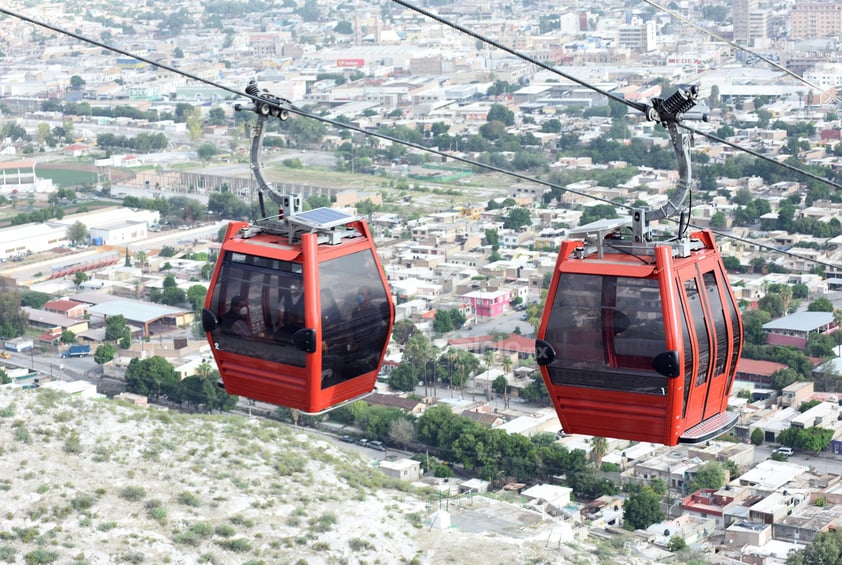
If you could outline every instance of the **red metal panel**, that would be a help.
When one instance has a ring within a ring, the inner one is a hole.
[[[663,318],[667,350],[679,351],[679,365],[681,372],[677,377],[668,379],[665,439],[664,444],[673,445],[685,428],[682,415],[685,375],[685,356],[690,353],[684,351],[684,344],[682,336],[683,325],[680,320],[684,313],[677,298],[676,292],[678,285],[676,276],[673,268],[672,251],[668,246],[657,246],[655,250],[655,254],[660,293],[662,304]]]

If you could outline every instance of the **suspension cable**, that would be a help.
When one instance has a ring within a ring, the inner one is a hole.
[[[600,197],[509,170],[391,136],[313,114],[289,103],[281,109],[298,115],[368,136],[372,136],[498,173],[605,203],[617,207],[633,210],[632,206],[618,203],[606,198]],[[227,92],[236,96],[249,98],[256,102],[277,103],[276,99],[268,100],[252,93],[246,93],[119,48],[107,44],[0,6],[0,13],[104,49],[127,56],[150,65]],[[616,101],[638,110],[644,110],[646,106],[629,101],[533,59],[499,43],[402,0],[391,0],[479,40],[516,56]],[[782,163],[717,137],[680,124],[685,129],[781,166],[837,188],[837,184],[787,164]],[[715,234],[779,253],[789,255],[806,261],[835,269],[838,267],[815,259],[795,254],[726,233],[710,230]]]
[[[793,71],[780,64],[775,62],[761,54],[746,47],[742,46],[707,29],[676,12],[652,0],[642,0],[647,4],[696,29],[734,48],[750,54],[816,90],[821,94],[829,96],[838,103],[842,103],[842,100],[833,92],[829,90],[825,91],[821,87],[799,75]]]

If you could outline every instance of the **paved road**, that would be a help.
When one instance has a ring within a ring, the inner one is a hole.
[[[527,336],[533,335],[535,330],[529,323],[520,319],[524,312],[511,310],[494,318],[481,318],[468,329],[463,329],[453,333],[452,337],[472,337],[488,335],[494,332],[503,332],[510,333],[514,332],[515,328],[519,327],[522,335]]]

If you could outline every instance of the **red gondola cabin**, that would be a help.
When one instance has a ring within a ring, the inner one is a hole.
[[[535,356],[565,432],[674,445],[679,442],[697,443],[721,433],[735,424],[736,415],[726,410],[744,335],[739,311],[711,232],[692,233],[687,251],[675,253],[676,247],[667,243],[651,245],[650,256],[616,249],[606,237],[607,251],[585,252],[582,240],[563,243],[554,272],[538,336]]]
[[[249,224],[236,222],[229,224],[206,299],[203,322],[224,386],[228,393],[292,408],[307,413],[319,413],[372,392],[391,332],[394,310],[384,274],[373,246],[370,232],[364,220],[346,221],[349,217],[335,210],[324,208],[296,215],[298,225],[312,220],[320,222],[321,232],[303,233],[292,243],[287,235],[261,231],[251,232]]]

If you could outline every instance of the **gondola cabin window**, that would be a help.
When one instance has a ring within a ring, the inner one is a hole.
[[[377,272],[372,252],[367,250],[322,262],[319,270],[322,325],[322,389],[377,369],[388,337],[391,312],[389,302],[390,298],[381,280],[371,274]]]
[[[579,274],[561,274],[545,340],[554,346],[557,353],[554,361],[547,366],[553,385],[591,387],[620,391],[660,395],[666,394],[667,378],[653,369],[652,360],[667,349],[658,281],[649,279],[598,276]]]
[[[216,286],[210,307],[222,323],[212,333],[216,347],[221,350],[278,363],[299,367],[305,367],[305,353],[293,344],[292,335],[296,329],[303,328],[303,279],[301,265],[297,263],[237,253],[228,252],[223,259],[219,280],[224,282]]]

